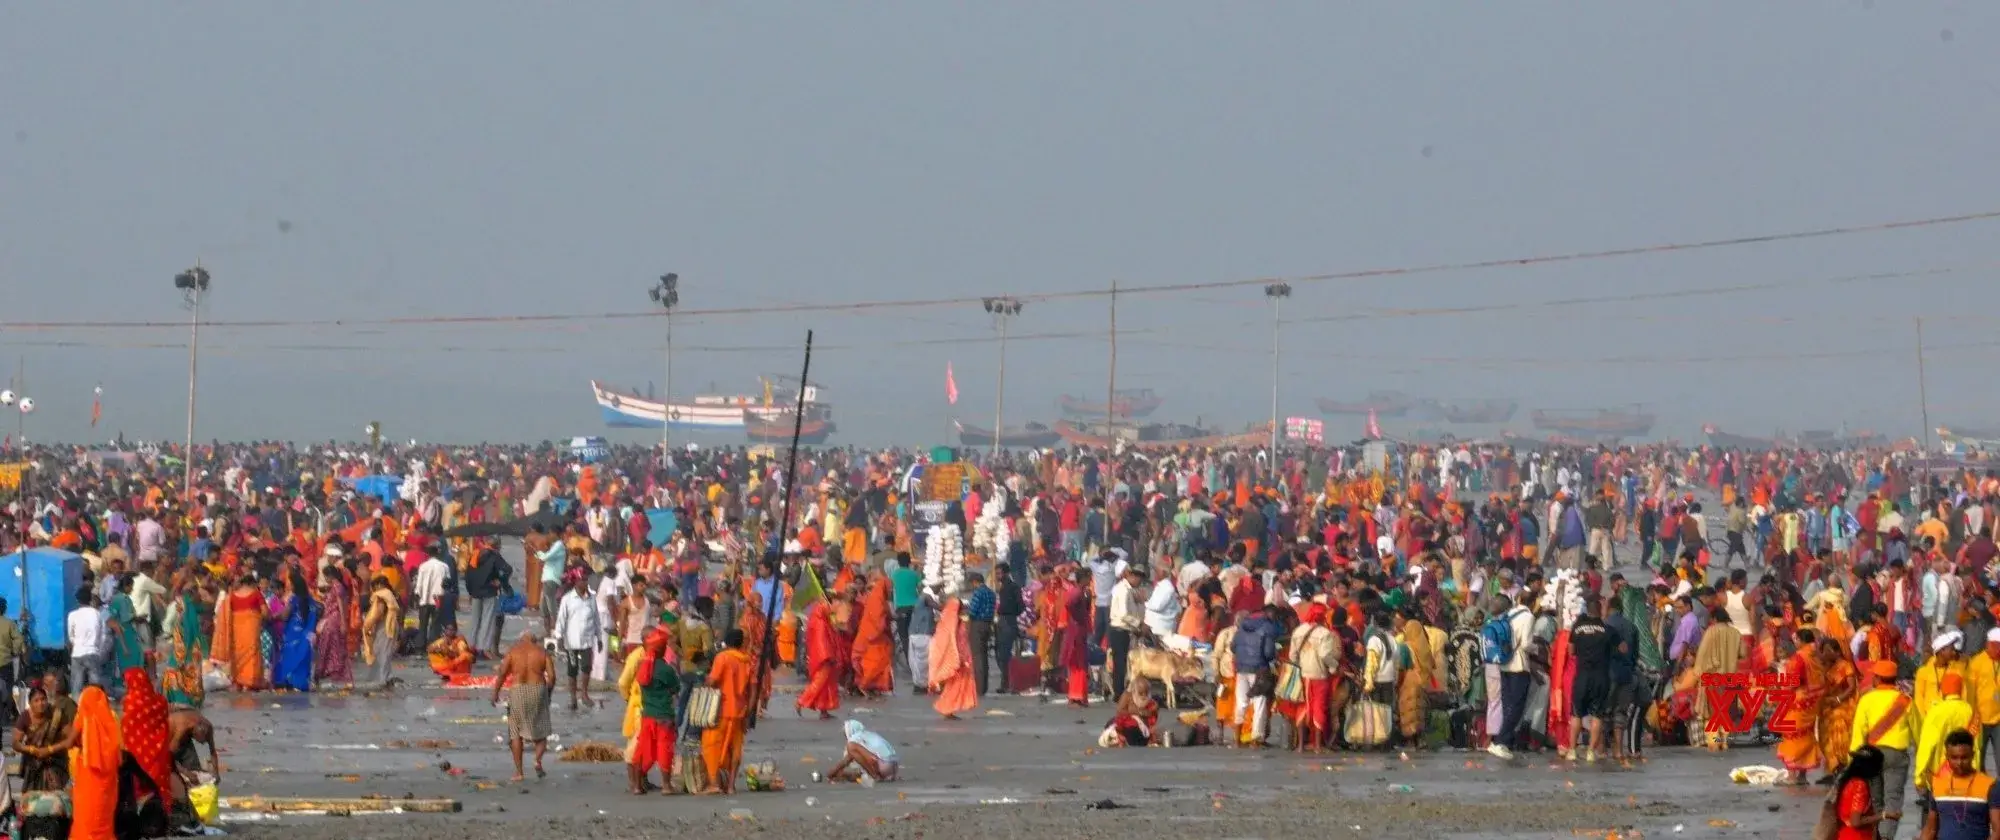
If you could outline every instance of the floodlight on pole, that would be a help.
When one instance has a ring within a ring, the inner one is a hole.
[[[672,347],[672,314],[680,299],[678,288],[679,277],[677,273],[669,272],[659,277],[657,284],[649,289],[649,298],[665,312],[665,337],[666,341],[664,357],[665,381],[660,403],[662,412],[661,463],[663,468],[667,460],[671,425],[673,421],[671,405],[673,386]]]
[[[1280,303],[1292,295],[1292,288],[1289,283],[1275,282],[1264,286],[1264,293],[1272,304],[1272,333],[1271,346],[1272,366],[1269,451],[1270,467],[1274,475],[1279,467],[1278,454],[1280,436],[1279,417],[1280,349],[1279,335],[1281,322],[1280,313]]]
[[[1010,319],[1020,314],[1023,305],[1020,300],[1010,297],[987,297],[982,300],[984,310],[994,318],[999,334],[998,350],[999,358],[995,416],[992,445],[992,453],[996,458],[999,454],[1004,423],[1004,398],[1007,325]]]
[[[185,450],[183,454],[184,470],[183,493],[191,500],[193,496],[192,479],[195,461],[193,446],[196,419],[199,328],[202,304],[211,284],[211,274],[198,262],[194,267],[178,273],[174,278],[174,287],[182,293],[184,306],[190,311],[190,332]]]

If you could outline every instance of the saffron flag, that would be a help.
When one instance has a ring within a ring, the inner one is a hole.
[[[955,378],[951,363],[947,361],[946,392],[948,403],[955,405],[957,401],[959,392],[955,382]]]
[[[1383,438],[1375,409],[1371,408],[1368,415],[1366,430],[1366,436],[1370,439],[1379,439]]]
[[[94,389],[93,405],[92,405],[90,426],[95,429],[101,417],[101,400],[102,388],[99,386]]]

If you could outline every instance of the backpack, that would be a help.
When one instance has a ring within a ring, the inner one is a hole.
[[[1506,614],[1486,620],[1481,628],[1480,633],[1482,663],[1492,665],[1503,665],[1511,660],[1514,651],[1512,628]]]

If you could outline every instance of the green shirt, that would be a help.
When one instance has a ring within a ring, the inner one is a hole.
[[[664,659],[653,662],[652,681],[640,686],[641,711],[642,717],[658,720],[673,720],[675,716],[675,705],[680,693],[680,676],[675,667]]]
[[[893,605],[897,608],[913,608],[918,600],[921,581],[921,574],[912,567],[897,566],[891,573]]]

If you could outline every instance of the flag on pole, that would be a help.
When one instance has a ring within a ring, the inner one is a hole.
[[[786,606],[790,611],[803,615],[813,603],[823,600],[826,594],[812,566],[808,564],[803,568],[804,573],[800,582],[794,589],[790,604]]]
[[[1376,410],[1371,408],[1368,414],[1366,429],[1366,436],[1370,439],[1380,439],[1383,437],[1378,420]]]
[[[955,405],[957,401],[959,393],[955,380],[951,363],[947,361],[946,392],[947,398],[949,403]]]
[[[97,426],[101,416],[101,398],[102,390],[101,385],[94,388],[94,393],[90,425],[93,429]]]

